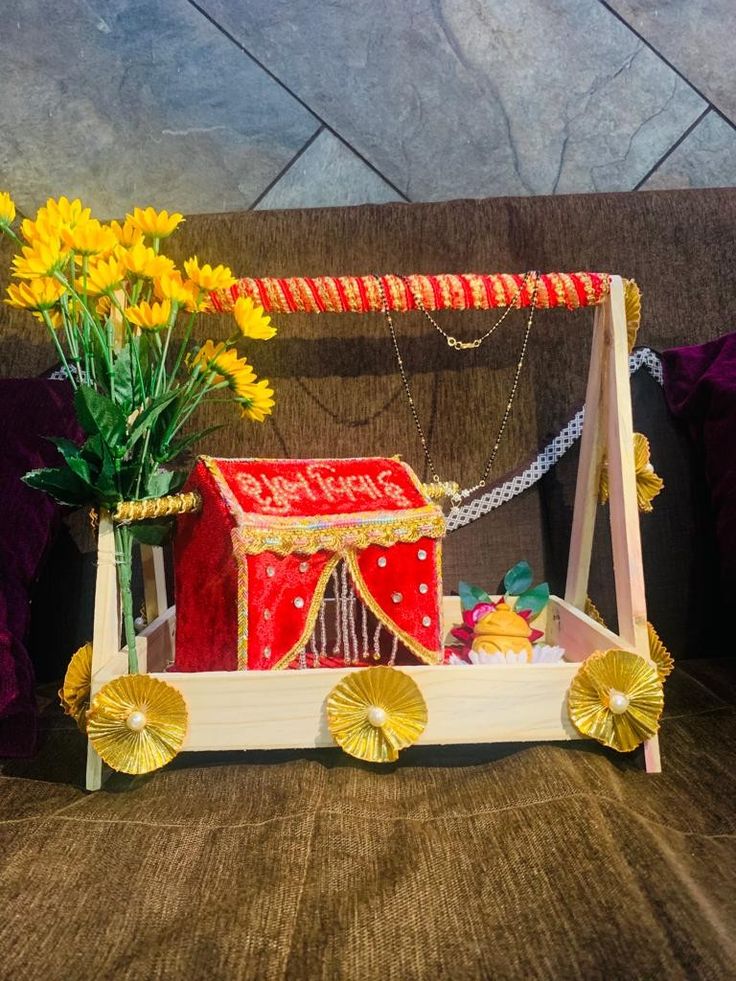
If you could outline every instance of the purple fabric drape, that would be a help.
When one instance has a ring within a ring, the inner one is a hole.
[[[706,344],[671,349],[663,353],[664,387],[668,404],[672,414],[686,424],[704,462],[706,480],[714,512],[720,567],[722,597],[732,598],[736,593],[736,333],[730,333]]]
[[[51,435],[79,439],[80,435],[73,411],[71,387],[65,382],[36,379],[9,379],[0,381],[0,417],[4,423],[0,446],[0,756],[25,756],[35,752],[38,728],[33,669],[26,645],[31,610],[30,593],[47,549],[58,526],[62,510],[48,496],[25,485],[20,479],[29,469],[57,465],[61,462],[57,450],[45,437]]]

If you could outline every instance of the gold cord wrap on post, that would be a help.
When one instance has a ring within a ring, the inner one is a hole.
[[[202,500],[198,492],[189,492],[150,499],[120,502],[112,514],[112,521],[117,524],[125,524],[145,520],[158,519],[188,513],[193,513],[199,511],[202,505]]]

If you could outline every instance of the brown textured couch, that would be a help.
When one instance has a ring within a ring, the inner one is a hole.
[[[654,465],[668,483],[652,514],[642,520],[650,615],[681,664],[669,684],[662,736],[664,775],[644,776],[634,758],[615,756],[589,744],[408,751],[397,766],[379,771],[328,751],[187,760],[145,781],[116,778],[106,791],[89,798],[80,789],[83,748],[79,735],[49,712],[47,740],[37,761],[6,764],[1,779],[0,962],[12,977],[222,978],[726,977],[734,970],[734,687],[723,661],[702,657],[723,650],[723,633],[704,612],[709,520],[685,437],[670,424],[658,386],[643,374],[634,381],[635,425],[650,436]],[[736,191],[715,190],[477,201],[193,217],[184,225],[176,249],[255,274],[606,269],[638,280],[645,300],[639,343],[658,349],[706,340],[733,328]],[[400,392],[392,354],[380,317],[283,317],[278,339],[251,351],[254,363],[277,387],[278,411],[264,427],[233,423],[213,437],[206,450],[221,455],[322,455],[400,453],[422,472],[421,450]],[[516,359],[521,324],[512,316],[491,342],[463,360],[428,334],[418,316],[400,321],[405,356],[439,470],[471,483],[480,471]],[[551,475],[501,509],[449,537],[444,563],[447,589],[460,577],[491,587],[522,556],[562,590],[576,457],[573,449]],[[538,317],[523,387],[500,455],[496,475],[513,472],[565,423],[582,401],[590,338],[589,315],[554,312]],[[5,375],[36,375],[52,360],[43,338],[31,339],[26,321],[12,314],[0,334],[0,364]],[[590,591],[611,620],[609,551],[601,533]],[[465,314],[468,333],[489,321],[483,314]],[[217,338],[214,318],[201,329]]]

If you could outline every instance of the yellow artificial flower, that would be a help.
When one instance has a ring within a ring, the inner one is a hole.
[[[53,328],[57,330],[63,325],[63,319],[59,310],[48,310],[43,314],[37,311],[32,312],[32,317],[45,324],[47,317]]]
[[[236,281],[229,267],[223,265],[211,266],[207,264],[200,267],[197,255],[185,261],[184,267],[188,277],[201,289],[210,291],[230,288]]]
[[[120,259],[125,270],[135,276],[149,279],[161,277],[174,271],[175,266],[173,261],[164,256],[157,255],[154,249],[140,242],[127,249],[120,249],[115,253]]]
[[[8,192],[0,192],[0,226],[9,226],[15,220],[16,214],[16,207]]]
[[[109,293],[118,288],[122,283],[124,276],[124,270],[120,261],[114,258],[107,259],[99,259],[89,265],[87,276],[87,292],[93,295]],[[83,285],[80,280],[77,285],[80,289]]]
[[[110,296],[106,295],[102,295],[98,300],[95,306],[95,310],[98,316],[104,319],[109,316],[112,308],[112,304]]]
[[[243,391],[239,393],[238,402],[241,407],[242,416],[255,421],[261,422],[270,414],[275,403],[273,398],[274,392],[270,387],[268,380],[263,379],[245,386]]]
[[[12,307],[37,311],[48,310],[56,306],[65,290],[61,283],[50,277],[40,277],[17,285],[12,283],[7,289],[8,298],[4,301]]]
[[[248,399],[251,393],[252,383],[256,381],[256,375],[245,358],[239,358],[237,350],[232,348],[228,349],[224,343],[215,344],[212,340],[207,340],[190,361],[190,365],[193,370],[197,368],[214,373],[211,383],[219,384],[226,380],[229,387],[238,398]]]
[[[149,237],[161,239],[167,237],[173,233],[177,227],[184,219],[183,215],[178,213],[168,213],[165,209],[158,213],[151,206],[145,209],[135,208],[133,214],[126,215],[126,220],[139,229],[141,233]]]
[[[143,301],[136,305],[131,305],[125,309],[125,315],[128,321],[144,331],[154,332],[164,328],[168,325],[171,314],[171,303],[168,299],[160,303],[150,303]]]
[[[60,234],[63,241],[68,248],[76,253],[89,256],[104,253],[109,253],[117,245],[117,239],[111,228],[103,225],[97,219],[92,219],[71,227],[62,227]]]
[[[59,228],[63,226],[73,227],[78,224],[90,220],[91,209],[83,206],[80,199],[70,200],[64,196],[56,200],[49,198],[46,203],[37,213],[36,221],[47,222],[52,226]]]
[[[39,241],[33,246],[23,246],[21,255],[16,255],[12,261],[13,269],[13,274],[16,278],[29,279],[53,275],[62,265],[65,259],[65,254],[58,239],[44,241]]]
[[[276,328],[271,326],[270,317],[265,315],[263,307],[254,303],[251,297],[239,297],[235,303],[233,313],[235,320],[243,336],[249,338],[267,340],[273,337],[276,333]]]
[[[176,271],[162,275],[157,278],[154,284],[154,290],[158,299],[167,299],[182,305],[190,303],[192,298],[192,284],[185,283],[180,273]]]
[[[127,217],[122,226],[118,221],[114,220],[110,223],[110,227],[116,237],[119,244],[127,248],[143,241],[143,232]]]

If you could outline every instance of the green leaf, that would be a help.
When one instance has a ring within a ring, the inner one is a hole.
[[[516,612],[530,611],[532,615],[532,619],[539,615],[548,603],[550,592],[548,583],[544,582],[520,594],[517,599],[515,606]]]
[[[491,602],[491,598],[489,594],[483,590],[463,581],[459,581],[458,592],[461,599],[462,609],[467,610],[472,609],[479,603]]]
[[[74,473],[66,467],[37,469],[27,472],[22,479],[29,486],[47,493],[59,503],[71,505],[81,505],[89,503],[93,496],[90,487]]]
[[[132,342],[128,342],[117,354],[113,368],[113,381],[116,401],[125,405],[127,410],[142,402],[144,397],[137,365],[132,346]]]
[[[533,580],[533,574],[530,565],[525,561],[521,561],[508,571],[504,578],[504,582],[505,592],[513,596],[520,594],[531,587]]]
[[[57,448],[70,470],[74,473],[87,484],[91,486],[92,480],[89,463],[84,457],[82,453],[82,449],[72,441],[61,437],[47,437]]]
[[[102,395],[89,385],[81,385],[77,390],[74,397],[74,403],[78,418],[86,434],[92,436],[99,434],[114,455],[121,455],[125,440],[126,426],[126,420],[120,408],[111,399]]]
[[[149,475],[146,485],[146,496],[153,498],[161,497],[170,493],[171,486],[175,475],[175,471],[158,470]]]
[[[174,525],[173,520],[165,523],[159,523],[133,524],[128,527],[133,538],[142,544],[154,546],[159,546],[169,541],[172,535]]]
[[[151,427],[158,417],[180,394],[178,390],[174,390],[165,393],[161,396],[151,402],[147,408],[138,416],[130,431],[127,449],[130,450],[140,437]]]

